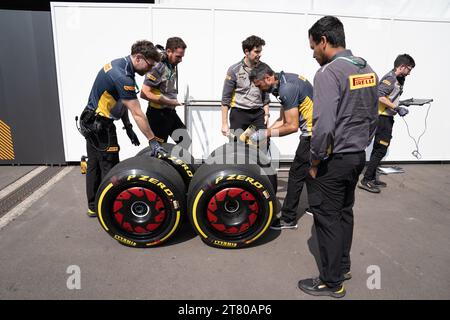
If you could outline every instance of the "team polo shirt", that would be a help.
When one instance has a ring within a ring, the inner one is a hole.
[[[249,76],[252,69],[245,64],[244,59],[241,60],[241,61],[233,65],[228,69],[222,92],[222,99],[221,101],[222,105],[246,110],[252,110],[259,109],[270,102],[269,93],[264,93],[250,81]]]
[[[173,67],[167,60],[163,60],[155,65],[145,76],[144,85],[149,86],[152,93],[159,97],[159,96],[163,95],[166,99],[177,99],[178,88],[177,87],[177,67]],[[175,106],[162,105],[154,102],[149,102],[149,106],[159,109],[165,108],[174,110]]]
[[[279,98],[283,109],[288,110],[294,108],[298,108],[299,114],[299,127],[302,133],[302,136],[310,136],[312,131],[313,101],[313,87],[309,81],[305,78],[296,74],[280,72],[277,76],[279,81],[278,90]]]
[[[117,120],[121,118],[126,108],[122,103],[116,103],[120,100],[130,100],[137,99],[136,89],[135,74],[130,56],[116,59],[107,64],[99,71],[92,87],[87,106],[89,109],[94,110],[97,114],[110,119]]]
[[[397,106],[399,105],[400,97],[403,91],[403,85],[400,84],[397,79],[394,71],[392,70],[384,76],[380,81],[378,88],[378,96],[387,98]],[[392,116],[396,115],[396,112],[392,109],[384,105],[384,104],[380,102],[378,103],[379,111],[379,115]]]
[[[362,58],[353,56],[351,50],[344,50],[335,55],[330,62],[322,66],[316,73],[314,80],[314,95],[313,128],[311,140],[311,159],[324,160],[332,154],[360,152],[365,150],[370,143],[375,133],[378,117],[378,88],[378,77],[368,63]]]

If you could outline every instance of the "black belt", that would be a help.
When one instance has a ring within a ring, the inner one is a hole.
[[[255,113],[259,111],[265,111],[261,108],[253,109],[245,109],[237,107],[233,107],[232,110],[235,109],[233,110],[243,111],[251,113]]]

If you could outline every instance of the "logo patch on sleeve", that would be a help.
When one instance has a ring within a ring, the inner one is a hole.
[[[104,72],[106,73],[112,69],[112,67],[111,63],[107,63],[109,64],[105,64],[103,70],[104,68]]]
[[[156,77],[152,74],[148,73],[150,74],[147,74],[147,78],[151,80],[152,81],[156,81]]]
[[[367,74],[361,74],[353,75],[349,76],[350,88],[350,90],[354,90],[364,88],[376,86],[376,77],[375,73],[369,73]]]
[[[229,80],[227,81],[231,80],[231,76],[227,74],[226,76],[226,80]]]
[[[124,89],[128,91],[135,91],[136,87],[135,89],[135,86],[128,86],[124,85]]]
[[[381,82],[389,86],[391,85],[391,82],[389,80],[385,79]]]

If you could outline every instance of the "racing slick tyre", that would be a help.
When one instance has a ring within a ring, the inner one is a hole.
[[[127,246],[144,248],[158,245],[166,241],[175,234],[180,225],[185,208],[186,189],[182,179],[176,170],[166,162],[156,158],[145,156],[139,156],[125,160],[114,166],[101,183],[96,195],[96,203],[98,218],[101,225],[109,235],[122,244]]]
[[[231,142],[223,145],[214,150],[209,157],[205,160],[205,164],[256,164],[260,167],[262,171],[260,174],[266,175],[270,181],[276,194],[277,191],[277,173],[276,169],[272,164],[271,160],[268,155],[255,147],[250,145],[235,142]]]
[[[267,177],[259,174],[260,170],[257,165],[223,165],[215,164],[209,165],[205,164],[198,169],[191,183],[188,193],[188,216],[196,232],[207,245],[223,248],[240,248],[248,246],[263,235],[269,228],[276,212],[276,198],[272,185]]]
[[[165,161],[175,168],[178,172],[182,178],[187,189],[197,168],[197,167],[194,163],[194,159],[192,155],[185,149],[178,145],[169,143],[161,143],[161,145],[168,153],[167,157],[159,155],[157,157]],[[138,156],[145,155],[150,157],[151,151],[151,147],[147,147],[142,150],[135,155]]]

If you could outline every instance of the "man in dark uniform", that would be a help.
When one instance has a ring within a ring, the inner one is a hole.
[[[353,234],[353,209],[357,181],[365,163],[365,149],[369,144],[375,132],[377,119],[377,89],[378,77],[364,59],[354,56],[351,51],[345,49],[345,36],[343,24],[336,17],[327,16],[318,20],[309,30],[309,40],[314,57],[321,66],[314,77],[314,99],[313,124],[311,142],[311,161],[310,176],[307,181],[309,204],[314,217],[314,222],[320,254],[320,277],[299,280],[298,287],[307,294],[331,296],[336,298],[343,297],[346,293],[343,282],[351,278],[350,267],[350,252]]]
[[[143,76],[160,59],[159,53],[151,42],[144,40],[135,42],[131,49],[131,55],[111,61],[104,66],[98,73],[92,88],[87,105],[80,118],[81,131],[86,138],[87,154],[88,158],[86,180],[86,188],[88,204],[88,216],[96,218],[95,196],[101,181],[111,168],[119,162],[119,148],[114,120],[122,119],[127,133],[133,144],[138,145],[139,141],[133,130],[128,118],[128,110],[130,111],[138,127],[149,141],[153,154],[164,151],[156,140],[145,116],[141,109],[136,93],[135,72]]]
[[[415,66],[415,61],[409,54],[400,54],[394,62],[394,68],[381,79],[378,89],[379,103],[379,115],[377,128],[369,163],[365,172],[364,176],[358,184],[358,187],[373,193],[380,193],[380,187],[386,187],[386,183],[376,178],[376,171],[381,161],[387,153],[388,148],[392,137],[392,131],[394,123],[394,117],[397,113],[402,117],[409,113],[408,109],[399,106],[400,97],[402,93],[405,80]]]
[[[178,65],[184,56],[186,45],[182,39],[178,37],[172,37],[167,40],[165,50],[162,54],[161,62],[157,63],[146,75],[140,97],[149,101],[148,108],[146,114],[151,127],[157,138],[161,142],[167,142],[169,135],[177,143],[181,142],[182,138],[172,134],[178,129],[186,129],[185,125],[176,113],[175,107],[184,105],[177,100],[178,88]],[[188,134],[185,130],[182,134]]]
[[[287,193],[281,212],[281,218],[274,221],[271,228],[276,230],[297,228],[297,211],[299,200],[310,165],[310,142],[312,126],[313,102],[313,88],[309,81],[305,78],[296,74],[280,72],[275,74],[270,67],[264,63],[261,63],[254,68],[250,74],[250,79],[262,92],[270,92],[279,99],[282,107],[280,111],[280,116],[271,126],[266,132],[262,131],[251,136],[250,139],[255,143],[261,139],[265,139],[275,133],[281,136],[297,132],[300,126],[301,132],[300,141],[296,151],[295,157],[290,168],[289,175]]]
[[[267,125],[269,116],[269,93],[262,94],[260,90],[249,80],[249,75],[252,69],[260,63],[262,48],[265,44],[264,40],[254,35],[249,37],[242,42],[242,47],[245,57],[239,62],[233,65],[228,69],[223,88],[222,99],[222,126],[221,131],[224,136],[230,136],[230,129],[235,130],[246,130],[250,125],[254,125],[257,130],[265,129]],[[231,108],[229,120],[230,125],[228,125],[228,112]]]

